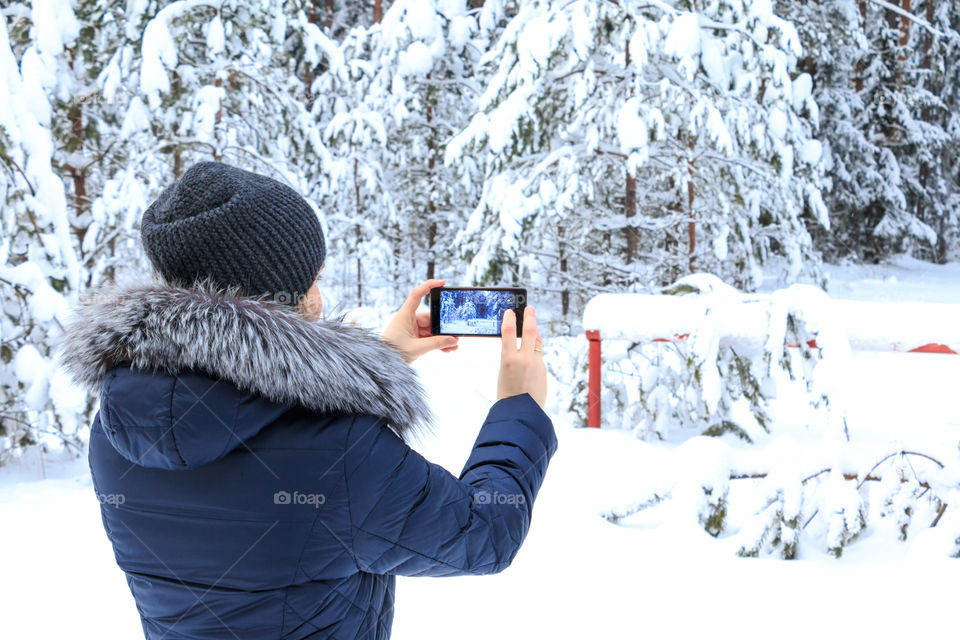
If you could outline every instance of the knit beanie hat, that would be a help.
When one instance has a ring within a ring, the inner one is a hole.
[[[204,161],[193,165],[177,180],[166,188],[144,213],[141,225],[141,237],[147,255],[154,268],[171,284],[188,287],[198,280],[207,280],[222,287],[238,287],[242,294],[250,296],[270,295],[278,302],[295,305],[313,284],[324,262],[325,243],[318,217],[308,204],[294,189],[271,178],[217,162]]]

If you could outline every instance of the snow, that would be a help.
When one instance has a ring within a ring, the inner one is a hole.
[[[16,377],[20,382],[25,384],[30,383],[37,377],[46,366],[46,360],[42,357],[34,345],[26,345],[18,350],[13,362],[13,366]]]
[[[111,58],[107,66],[102,70],[97,79],[102,94],[105,100],[109,102],[113,101],[116,93],[122,82],[122,75],[119,64],[120,54],[118,50]]]
[[[406,12],[404,19],[404,24],[410,30],[411,38],[430,41],[442,36],[442,23],[441,18],[438,14],[433,2],[424,2],[420,0],[407,0],[402,2],[395,3],[396,8],[402,7]]]
[[[451,47],[457,52],[461,51],[470,39],[473,32],[476,28],[476,21],[472,17],[464,16],[455,16],[450,19],[450,23],[448,29],[448,35]]]
[[[707,109],[707,115],[706,128],[709,133],[711,138],[718,149],[728,154],[732,153],[734,149],[732,139],[720,113],[713,105],[709,105]]]
[[[722,90],[726,90],[729,84],[730,78],[726,65],[724,53],[725,49],[722,39],[706,37],[702,39],[701,47],[702,49],[700,61],[708,76],[715,85]]]
[[[489,145],[492,151],[499,152],[507,145],[516,127],[516,122],[530,111],[530,105],[528,101],[532,91],[529,86],[521,86],[512,92],[490,115],[486,131]]]
[[[127,138],[138,132],[149,130],[151,119],[150,111],[139,97],[135,96],[131,100],[122,124],[119,136],[122,138]]]
[[[226,96],[226,88],[212,85],[207,85],[197,89],[193,101],[194,115],[192,126],[198,140],[206,142],[213,142],[215,137],[214,133],[217,121],[217,115]]]
[[[960,262],[943,265],[934,265],[905,256],[901,256],[887,264],[873,265],[828,265],[826,271],[829,281],[828,290],[832,296],[849,300],[884,302],[899,302],[960,303]]]
[[[583,324],[586,330],[597,330],[607,339],[646,341],[671,338],[678,335],[695,335],[703,326],[704,317],[711,313],[713,325],[726,343],[754,346],[764,341],[782,342],[783,334],[769,333],[770,328],[781,325],[771,319],[778,316],[777,309],[805,310],[819,317],[829,318],[854,349],[866,351],[907,351],[930,344],[941,344],[960,352],[960,304],[900,302],[895,303],[828,299],[819,288],[808,285],[794,285],[788,289],[775,291],[771,294],[732,295],[726,291],[698,296],[682,296],[634,294],[600,294],[589,301],[584,311]]]
[[[316,24],[309,22],[303,25],[304,34],[305,60],[311,64],[319,64],[321,54],[325,57],[333,72],[339,73],[344,65],[344,55],[337,43],[324,34]]]
[[[22,287],[31,293],[29,311],[37,322],[47,322],[52,320],[65,321],[69,313],[69,302],[49,284],[43,272],[36,262],[28,261],[13,267],[0,264],[0,279]]]
[[[811,76],[807,73],[801,73],[792,81],[792,98],[793,110],[798,113],[802,112],[803,107],[812,101],[812,93],[813,81]]]
[[[430,50],[424,42],[418,40],[411,43],[408,48],[404,51],[398,66],[398,72],[405,75],[414,75],[423,76],[430,72],[433,66],[433,58]]]
[[[274,16],[270,29],[270,36],[274,41],[281,42],[284,40],[287,27],[287,20],[286,15],[282,12],[276,12]]]
[[[170,32],[170,22],[201,2],[197,0],[179,0],[164,7],[148,22],[144,30],[141,45],[140,91],[148,96],[151,106],[155,108],[159,105],[159,94],[170,90],[169,80],[165,68],[175,68],[179,59],[178,49]]]
[[[620,148],[623,153],[629,153],[635,150],[645,150],[648,143],[647,123],[639,111],[644,102],[638,97],[633,97],[623,103],[617,121],[617,133],[620,143]]]
[[[798,561],[736,558],[735,551],[751,531],[710,537],[696,521],[697,482],[723,484],[715,470],[728,466],[749,469],[760,460],[777,460],[769,487],[786,486],[808,471],[795,455],[800,446],[805,460],[815,465],[825,460],[811,441],[804,444],[802,427],[773,439],[759,450],[735,449],[723,439],[694,438],[686,442],[644,442],[623,431],[573,429],[559,409],[563,394],[553,381],[550,409],[558,429],[559,446],[536,504],[530,532],[512,567],[500,575],[441,579],[399,578],[393,636],[397,640],[459,637],[487,639],[510,629],[511,637],[564,638],[683,637],[766,638],[774,628],[783,638],[838,637],[940,637],[955,624],[953,611],[956,562],[945,557],[960,526],[960,509],[949,508],[937,529],[919,528],[904,544],[882,526],[870,527],[838,558],[808,545]],[[85,460],[65,461],[50,454],[41,459],[36,449],[0,470],[0,511],[6,540],[23,542],[39,552],[7,554],[0,596],[6,606],[3,630],[6,637],[85,637],[124,640],[142,635],[135,607],[104,533]],[[948,356],[868,353],[855,356],[856,373],[851,376],[848,419],[851,429],[880,441],[940,438],[955,445],[960,414],[952,400],[960,363]],[[429,354],[416,363],[438,417],[438,433],[415,444],[419,451],[457,474],[465,461],[485,411],[495,399],[499,348],[489,339],[464,340],[455,354]],[[861,298],[960,301],[960,264],[937,268],[903,260],[887,267],[830,267],[834,292]],[[668,495],[662,502],[613,524],[600,515],[633,502]],[[730,481],[730,519],[741,523],[752,510],[740,497],[748,480]],[[786,510],[799,498],[783,495]],[[703,277],[699,284],[724,289]],[[53,602],[58,615],[48,615]]]
[[[545,16],[538,16],[525,24],[517,40],[518,56],[518,64],[521,74],[536,75],[537,71],[545,67],[548,59],[554,48],[556,33],[558,25],[552,22]]]
[[[224,25],[218,13],[210,22],[207,26],[207,47],[210,54],[213,55],[221,53],[225,50],[225,38]]]
[[[819,140],[809,139],[803,142],[799,155],[799,158],[804,162],[811,165],[819,162],[822,155],[822,144]]]
[[[770,110],[768,124],[768,130],[771,136],[776,140],[783,140],[786,133],[788,124],[786,111],[779,107]]]
[[[54,147],[50,131],[44,118],[49,119],[50,110],[45,91],[56,88],[42,85],[44,81],[55,82],[42,71],[55,63],[33,59],[35,68],[24,73],[18,68],[10,46],[5,22],[0,29],[0,90],[4,90],[10,108],[0,111],[0,125],[13,144],[8,154],[24,168],[24,176],[30,183],[34,194],[24,194],[24,200],[35,208],[40,226],[52,223],[58,241],[52,253],[58,258],[65,269],[65,275],[71,287],[75,288],[79,279],[79,264],[70,239],[70,227],[67,217],[67,205],[63,182],[59,175],[52,170]],[[29,48],[24,57],[29,61],[31,57]]]
[[[38,48],[43,56],[52,59],[62,54],[64,46],[72,45],[80,31],[80,25],[74,14],[71,0],[32,0],[31,5],[31,20],[36,30],[35,36]]]
[[[47,67],[41,59],[35,47],[29,47],[24,53],[20,66],[20,73],[24,80],[23,90],[24,105],[36,118],[39,123],[45,126],[49,126],[52,110],[46,95],[46,90],[55,86],[56,82],[56,77],[52,70]]]
[[[681,59],[688,57],[696,56],[701,50],[700,41],[701,43],[699,17],[695,12],[679,12],[674,18],[664,42],[664,51],[667,55],[671,55]]]

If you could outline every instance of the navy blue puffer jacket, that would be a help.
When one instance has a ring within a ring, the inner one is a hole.
[[[311,322],[273,305],[211,291],[148,285],[106,292],[81,305],[66,334],[63,362],[79,381],[100,392],[101,405],[90,434],[90,465],[106,531],[135,599],[147,638],[388,638],[390,633],[396,575],[439,576],[495,573],[509,566],[528,531],[533,503],[557,443],[550,420],[528,395],[501,400],[492,407],[459,478],[424,459],[405,443],[404,436],[430,420],[416,376],[392,348],[364,331],[335,323]]]

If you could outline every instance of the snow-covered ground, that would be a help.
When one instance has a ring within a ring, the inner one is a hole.
[[[736,558],[730,537],[713,538],[688,519],[676,516],[668,502],[614,525],[599,516],[605,509],[628,502],[671,471],[678,445],[643,442],[623,432],[573,429],[557,416],[560,444],[536,506],[530,536],[511,568],[499,575],[479,578],[399,579],[393,637],[400,639],[518,637],[547,638],[589,637],[836,638],[954,637],[957,562],[929,552],[921,530],[903,544],[887,531],[869,530],[838,559],[808,545],[796,561]],[[85,461],[42,459],[34,454],[0,471],[0,546],[4,550],[0,583],[0,637],[134,639],[141,632],[134,605],[103,532]],[[852,431],[875,433],[878,439],[907,438],[921,429],[929,436],[960,441],[960,404],[956,399],[960,357],[920,354],[858,354],[849,390],[848,417]],[[498,354],[494,340],[464,339],[455,354],[430,354],[417,363],[438,416],[438,433],[417,445],[424,454],[457,474],[494,396]],[[903,260],[888,267],[831,267],[831,295],[856,299],[960,302],[960,264],[935,267]]]

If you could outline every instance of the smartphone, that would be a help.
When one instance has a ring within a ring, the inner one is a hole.
[[[438,287],[431,290],[430,297],[431,323],[431,334],[436,335],[477,336],[499,337],[502,318],[506,309],[514,309],[517,320],[517,336],[522,335],[522,325],[523,313],[527,300],[526,288],[512,287]]]

